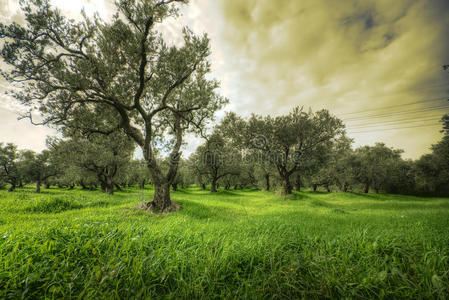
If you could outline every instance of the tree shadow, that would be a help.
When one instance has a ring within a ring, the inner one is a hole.
[[[183,208],[182,213],[194,219],[202,220],[206,219],[215,220],[226,220],[233,219],[243,216],[244,212],[240,212],[237,210],[225,207],[220,207],[205,205],[196,201],[179,201],[183,203],[182,204]]]

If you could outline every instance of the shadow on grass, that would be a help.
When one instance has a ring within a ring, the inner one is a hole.
[[[399,194],[387,194],[381,193],[377,194],[373,193],[349,192],[350,193],[345,193],[347,194],[357,196],[363,198],[381,201],[402,201],[406,202],[411,201],[421,201],[425,202],[431,200],[443,199],[441,198],[443,197],[427,196],[422,196],[406,195],[406,196]]]
[[[183,208],[182,213],[192,218],[202,220],[206,219],[215,220],[227,220],[239,217],[245,214],[245,212],[223,207],[216,207],[207,205],[194,201],[178,201],[182,203]]]

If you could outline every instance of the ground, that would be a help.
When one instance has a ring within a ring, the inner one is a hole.
[[[147,189],[143,193],[134,187],[109,196],[96,191],[67,190],[54,188],[35,195],[31,186],[12,193],[0,190],[0,298],[123,298],[237,298],[241,299],[270,298],[282,299],[305,298],[446,298],[449,293],[449,199],[388,195],[301,192],[284,198],[270,192],[248,190],[224,191],[214,194],[193,187],[172,193],[172,197],[184,208],[180,211],[164,215],[153,215],[134,208],[143,199],[151,199],[152,189]]]

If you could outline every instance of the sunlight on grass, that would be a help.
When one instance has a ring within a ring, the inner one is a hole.
[[[445,298],[449,290],[448,272],[449,268],[449,199],[409,197],[394,195],[373,195],[301,192],[288,197],[279,197],[275,193],[249,190],[224,191],[214,194],[193,187],[173,193],[173,199],[182,205],[182,211],[162,216],[152,215],[134,208],[140,202],[138,189],[130,188],[111,196],[95,191],[49,189],[38,195],[27,188],[11,193],[0,191],[1,206],[0,211],[0,298],[40,297],[129,298],[161,297],[166,298],[275,298],[280,299],[304,297],[308,298],[341,297],[376,298],[382,297]],[[145,190],[145,198],[151,199],[152,190]]]

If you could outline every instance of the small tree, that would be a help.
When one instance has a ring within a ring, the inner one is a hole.
[[[390,179],[393,173],[394,163],[401,159],[402,150],[389,148],[382,143],[376,143],[375,146],[366,146],[360,147],[355,150],[354,169],[357,180],[364,185],[364,192],[368,194],[370,187],[374,188],[376,193],[386,186]]]
[[[238,164],[240,160],[237,154],[231,146],[227,144],[223,136],[217,132],[214,132],[207,140],[204,145],[199,146],[191,159],[196,166],[196,168],[201,175],[207,176],[211,185],[211,192],[217,192],[217,184],[219,180],[229,175],[238,175],[240,172]]]
[[[30,182],[34,182],[36,185],[36,193],[40,193],[42,184],[47,182],[47,180],[54,176],[58,175],[59,171],[55,163],[52,161],[51,152],[47,150],[45,150],[38,154],[32,151],[24,151],[22,155],[23,157],[22,163],[24,174],[24,176],[28,178]]]
[[[17,150],[17,146],[11,143],[9,143],[4,146],[3,147],[3,143],[0,143],[0,172],[3,182],[6,182],[10,184],[9,191],[14,191],[20,180],[20,175],[17,163],[19,159],[19,154]]]
[[[74,135],[70,140],[60,140],[56,139],[49,142],[51,149],[55,152],[58,157],[60,165],[73,166],[95,174],[101,186],[102,191],[110,194],[114,194],[114,186],[119,186],[114,179],[121,170],[123,172],[132,157],[135,147],[133,141],[127,136],[122,133],[117,132],[109,135],[89,135],[85,136],[79,135]]]

